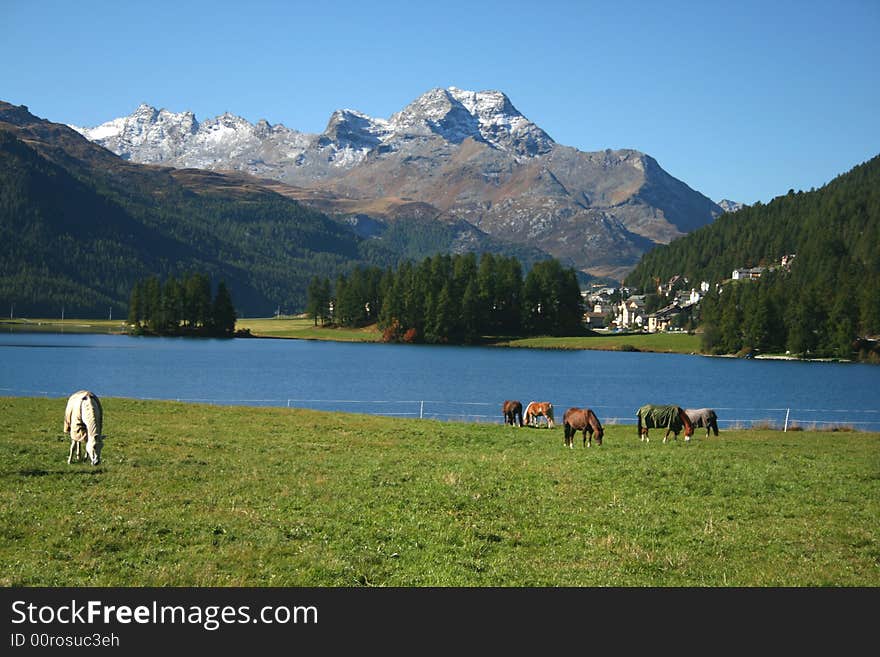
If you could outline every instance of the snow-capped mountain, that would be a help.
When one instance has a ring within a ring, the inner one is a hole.
[[[508,97],[500,91],[467,91],[453,87],[432,89],[387,119],[375,118],[349,108],[333,112],[322,134],[309,134],[261,120],[254,124],[228,113],[199,123],[191,112],[176,113],[142,104],[131,115],[91,128],[70,127],[128,160],[185,168],[234,170],[325,193],[320,210],[345,216],[363,212],[380,221],[402,219],[401,205],[432,209],[438,219],[454,222],[465,221],[497,238],[535,246],[588,273],[618,277],[626,273],[653,244],[665,243],[713,220],[723,210],[711,200],[669,175],[651,157],[634,150],[584,152],[559,144],[516,109]],[[335,204],[326,194],[347,200]]]
[[[744,207],[746,207],[746,204],[740,202],[732,201],[727,199],[723,199],[718,202],[719,207],[726,213],[730,213],[735,212]]]
[[[111,120],[94,128],[70,127],[126,159],[141,163],[159,163],[188,168],[214,168],[221,163],[233,163],[233,168],[257,174],[264,174],[281,166],[318,170],[314,178],[326,177],[325,165],[344,170],[360,164],[370,152],[377,149],[387,152],[399,150],[401,142],[409,139],[438,137],[454,145],[471,138],[519,157],[528,157],[547,152],[554,142],[547,134],[520,114],[504,94],[496,91],[470,92],[451,87],[427,92],[388,120],[373,118],[352,109],[337,110],[332,114],[324,132],[318,135],[299,132],[279,124],[274,126],[262,119],[255,124],[228,113],[199,123],[190,111],[177,113],[141,104],[130,116]]]

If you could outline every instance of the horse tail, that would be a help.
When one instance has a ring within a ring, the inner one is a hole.
[[[637,426],[638,436],[640,437],[643,435],[642,432],[643,427],[642,418],[641,412],[637,412]]]
[[[711,426],[715,436],[717,437],[719,435],[719,431],[717,421],[717,415],[713,410],[710,415]]]

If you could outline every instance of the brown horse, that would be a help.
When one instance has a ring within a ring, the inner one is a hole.
[[[523,426],[523,410],[521,402],[516,400],[505,400],[502,407],[502,411],[504,419],[504,423],[514,426],[518,424],[519,428]]]
[[[563,422],[565,434],[565,445],[573,449],[573,440],[574,436],[577,431],[582,431],[584,446],[592,446],[592,441],[595,433],[597,445],[601,446],[604,434],[604,430],[599,420],[593,411],[588,408],[580,408],[574,407],[569,409],[564,413]],[[589,444],[586,436],[589,432]]]
[[[526,408],[524,421],[526,425],[537,426],[537,416],[544,416],[547,422],[547,428],[553,429],[554,425],[554,416],[552,403],[548,402],[539,402],[531,401]]]
[[[649,441],[648,428],[668,428],[662,443],[667,443],[669,433],[673,431],[676,441],[679,432],[684,428],[685,441],[689,441],[693,433],[693,425],[682,407],[672,405],[660,406],[648,404],[639,408],[637,412],[639,435],[642,441]]]

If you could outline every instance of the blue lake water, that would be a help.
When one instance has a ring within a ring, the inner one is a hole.
[[[89,388],[100,396],[179,400],[229,404],[299,407],[392,415],[501,423],[500,404],[506,399],[553,401],[558,420],[568,406],[591,406],[605,423],[635,423],[635,409],[646,403],[716,408],[722,427],[768,421],[781,427],[788,412],[790,422],[802,425],[846,424],[862,430],[880,431],[880,367],[865,364],[754,360],[648,353],[338,343],[298,340],[250,339],[218,340],[86,334],[0,333],[0,396],[41,396],[64,398],[77,389]]]

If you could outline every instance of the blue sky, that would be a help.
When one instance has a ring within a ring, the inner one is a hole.
[[[140,102],[175,111],[192,110],[200,121],[228,111],[252,121],[264,119],[306,132],[321,132],[334,109],[351,108],[385,119],[430,88],[453,86],[472,90],[497,89],[506,93],[517,108],[558,142],[587,151],[631,147],[653,156],[666,171],[714,200],[767,201],[788,191],[818,187],[880,151],[880,0],[695,2],[562,1],[328,2],[185,2],[0,0],[0,99],[28,106],[34,114],[52,121],[90,126],[131,113]]]

